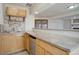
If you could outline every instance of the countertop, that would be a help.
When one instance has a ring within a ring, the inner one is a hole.
[[[79,54],[79,53],[76,52],[79,52],[74,50],[79,50],[79,38],[67,37],[68,36],[56,35],[57,34],[50,35],[49,33],[45,33],[43,32],[42,34],[42,32],[28,31],[27,32],[27,33],[34,36],[38,38],[51,44],[54,44],[60,47],[61,47],[65,50],[66,50],[70,52],[69,54]]]

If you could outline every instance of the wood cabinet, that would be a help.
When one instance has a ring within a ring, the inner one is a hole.
[[[20,50],[23,50],[24,49],[23,42],[23,37],[18,36],[9,34],[3,34],[5,35],[0,35],[0,54],[8,54],[16,52]]]
[[[28,34],[26,32],[24,35],[24,47],[30,54],[30,39]]]
[[[36,45],[36,55],[44,55],[44,49],[38,45]]]
[[[68,55],[69,53],[70,52],[63,49],[60,47],[60,48],[47,42],[37,38],[36,39],[34,42],[35,42],[35,47],[32,47],[35,48],[35,54],[38,55]],[[24,46],[26,50],[27,48],[27,51],[31,54],[32,54],[31,51],[32,53],[32,49],[31,47],[30,49],[30,44],[31,42],[30,41],[32,40],[30,36],[28,35],[30,34],[25,34],[25,36],[24,43],[25,41]],[[33,42],[32,41],[32,43],[33,43]],[[32,45],[32,44],[31,43],[31,45]]]
[[[17,44],[18,47],[16,48],[20,49],[23,48],[24,50],[24,43],[23,45],[24,41],[24,38],[19,36],[19,38],[18,36],[16,42],[15,47]]]
[[[14,16],[25,17],[26,15],[26,9],[22,8],[14,7],[7,7],[6,14],[9,16]]]
[[[12,16],[13,16],[17,15],[18,11],[17,8],[13,7],[7,7],[6,13],[7,12],[6,14]]]
[[[0,39],[0,53],[1,55],[3,51],[2,47],[3,49],[2,45],[3,41],[2,43],[3,40],[1,36]]]
[[[33,37],[29,37],[31,36],[27,33],[25,33],[24,36],[24,48],[28,51],[30,55],[36,52],[31,48],[34,48],[35,50],[35,46],[33,46],[35,43],[34,39],[31,38]],[[33,44],[33,45],[32,46],[32,44]]]
[[[69,53],[65,51],[56,47],[56,46],[51,45],[46,42],[43,41],[39,39],[37,39],[36,42],[36,47],[37,45],[36,50],[36,54],[37,54],[41,55],[39,54],[47,55],[67,55]]]
[[[23,17],[27,16],[26,15],[26,11],[21,9],[19,9],[17,15]]]
[[[48,55],[54,55],[49,52],[45,50],[45,53],[43,54]]]

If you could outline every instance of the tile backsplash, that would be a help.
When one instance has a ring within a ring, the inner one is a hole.
[[[3,27],[3,32],[14,33],[20,33],[18,32],[23,33],[24,33],[25,29],[25,22],[19,21],[20,22],[16,21],[9,21],[8,17],[9,16],[5,17]],[[13,19],[12,18],[12,20],[13,20]],[[20,18],[20,20],[21,20],[21,19]]]

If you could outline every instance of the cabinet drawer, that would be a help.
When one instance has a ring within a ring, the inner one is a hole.
[[[64,55],[69,54],[67,52],[56,47],[45,42],[41,40],[37,39],[36,41],[36,45],[37,43],[39,45],[47,51],[54,55]]]

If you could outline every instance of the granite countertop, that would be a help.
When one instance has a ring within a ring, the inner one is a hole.
[[[49,33],[45,33],[32,31],[27,31],[27,33],[36,37],[47,42],[51,44],[54,44],[65,49],[65,50],[69,50],[70,53],[68,54],[74,54],[75,50],[77,49],[78,51],[79,43],[79,38],[74,38],[60,35],[55,35],[57,34],[50,35]]]

